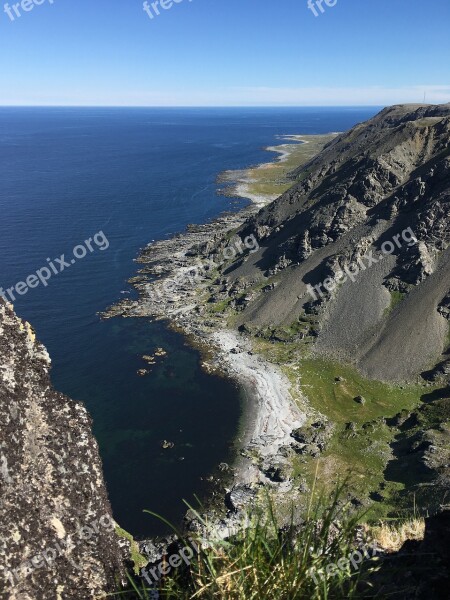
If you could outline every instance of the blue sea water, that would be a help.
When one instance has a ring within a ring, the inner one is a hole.
[[[146,319],[100,321],[96,313],[133,292],[125,281],[137,271],[133,261],[139,249],[149,242],[184,230],[187,224],[205,222],[225,210],[240,209],[246,201],[217,195],[216,177],[222,170],[242,168],[269,160],[264,148],[277,142],[276,136],[297,133],[309,134],[343,131],[375,114],[376,108],[246,108],[220,109],[0,108],[0,287],[9,288],[63,254],[72,257],[72,249],[102,230],[110,245],[103,252],[98,248],[43,284],[16,299],[16,311],[32,323],[53,359],[52,379],[57,389],[86,404],[93,418],[114,515],[123,527],[141,538],[166,529],[142,510],[150,509],[177,523],[186,510],[183,499],[193,502],[194,494],[205,494],[204,480],[220,462],[231,459],[240,412],[240,394],[233,382],[203,373],[199,365],[199,356],[180,335]],[[168,351],[168,356],[148,377],[137,377],[137,370],[146,366],[141,357],[160,345]],[[161,449],[163,438],[175,443],[174,450]]]

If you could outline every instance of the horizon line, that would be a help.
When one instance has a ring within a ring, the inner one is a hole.
[[[442,103],[401,102],[390,104],[310,104],[306,105],[296,104],[246,105],[248,104],[237,105],[168,105],[123,105],[119,104],[115,105],[103,104],[0,104],[0,108],[143,108],[162,108],[166,109],[189,108],[195,109],[218,108],[376,108],[388,106],[403,105],[411,104],[412,105],[438,105]]]

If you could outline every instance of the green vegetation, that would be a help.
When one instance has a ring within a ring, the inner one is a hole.
[[[390,291],[391,297],[391,301],[389,306],[386,310],[386,314],[390,314],[396,307],[401,302],[402,302],[406,295],[405,293],[400,292],[396,291],[392,291],[391,293]]]
[[[365,378],[353,367],[319,358],[305,358],[300,360],[300,372],[301,388],[314,408],[336,423],[344,423],[351,421],[361,424],[380,417],[392,417],[403,409],[407,408],[411,409],[417,406],[424,391],[424,386],[419,385],[397,386],[371,380]],[[358,404],[354,399],[359,396],[363,396],[367,402],[363,405]]]
[[[288,343],[293,342],[301,342],[305,345],[313,341],[312,334],[317,326],[317,319],[308,316],[304,316],[289,325],[274,327],[268,327],[257,331],[255,335],[259,338],[271,341]]]
[[[208,308],[210,313],[214,314],[217,313],[221,313],[225,311],[229,306],[231,299],[227,299],[219,302],[213,302],[209,304]]]
[[[147,565],[148,561],[143,555],[139,553],[139,549],[138,545],[131,534],[126,531],[118,526],[117,525],[115,530],[118,537],[126,540],[130,542],[130,547],[131,559],[134,564],[134,571],[136,575],[139,574],[140,569]]]
[[[312,492],[310,501],[300,528],[294,525],[293,509],[288,524],[280,522],[275,514],[275,508],[269,498],[249,514],[251,526],[227,541],[211,539],[192,558],[189,566],[173,569],[169,575],[161,581],[160,597],[167,600],[185,600],[197,598],[209,600],[319,600],[333,598],[360,598],[359,590],[363,588],[365,579],[373,565],[371,559],[363,560],[360,568],[354,568],[348,558],[358,551],[357,528],[360,520],[358,516],[350,514],[349,507],[342,508],[345,486],[337,486],[326,507],[324,498]],[[147,590],[133,582],[134,591],[116,594],[123,598],[150,598]],[[181,540],[181,545],[192,546],[192,540]],[[196,539],[197,547],[204,540]]]
[[[419,508],[424,507],[431,512],[438,510],[446,501],[448,486],[439,479],[444,466],[450,461],[450,452],[448,441],[450,434],[450,390],[447,386],[423,395],[421,406],[408,418],[407,426],[403,426],[397,434],[393,445],[397,453],[397,458],[388,465],[387,476],[390,480],[399,483],[399,491],[395,499],[398,506],[403,510],[407,510],[413,500]],[[402,415],[404,421],[409,414]]]
[[[393,417],[404,409],[411,410],[417,407],[424,392],[424,386],[395,386],[364,378],[360,373],[351,367],[317,358],[306,358],[301,360],[299,372],[301,390],[307,398],[312,408],[335,424],[335,430],[330,442],[320,459],[319,479],[326,488],[333,485],[337,477],[350,473],[352,491],[356,498],[367,503],[370,494],[381,487],[383,491],[383,502],[376,503],[373,508],[374,515],[382,516],[395,509],[395,497],[403,487],[400,483],[384,481],[384,472],[386,465],[392,454],[390,444],[398,432],[396,428],[386,424],[386,420]],[[311,479],[313,467],[312,459],[304,465]]]
[[[244,183],[246,192],[252,196],[265,197],[269,200],[282,194],[294,184],[294,180],[290,177],[291,173],[315,157],[323,148],[329,142],[337,136],[332,134],[326,135],[287,136],[299,142],[303,139],[303,143],[284,144],[267,149],[284,155],[283,159],[253,167],[247,170],[243,179],[240,171],[237,179],[239,183]],[[298,176],[298,180],[303,180],[307,175],[306,171]]]
[[[385,477],[386,464],[392,459],[392,443],[400,432],[399,428],[385,422],[403,411],[412,411],[420,405],[422,396],[434,390],[431,386],[419,385],[397,386],[367,379],[351,366],[312,356],[308,351],[308,337],[300,342],[282,342],[259,337],[254,342],[255,349],[271,362],[278,364],[292,383],[292,391],[302,405],[302,410],[310,413],[310,422],[324,417],[334,425],[333,433],[324,451],[320,454],[317,484],[327,492],[334,487],[338,479],[349,475],[349,488],[354,498],[367,506],[376,491],[378,500],[374,502],[370,512],[373,517],[381,517],[394,513],[405,505],[399,499],[409,483],[400,479],[387,481]],[[313,456],[301,454],[294,457],[292,466],[295,478],[310,485],[314,478],[317,461]]]

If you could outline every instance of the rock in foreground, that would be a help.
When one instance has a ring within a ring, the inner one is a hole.
[[[91,421],[84,406],[53,390],[49,379],[50,359],[46,349],[38,342],[30,325],[16,317],[12,307],[0,300],[0,479],[0,598],[13,600],[88,599],[113,590],[116,576],[123,572],[122,559],[103,478],[97,444],[91,432]]]

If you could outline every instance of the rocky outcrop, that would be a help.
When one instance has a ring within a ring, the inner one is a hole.
[[[104,482],[97,444],[91,432],[91,420],[84,406],[71,400],[53,389],[49,378],[50,358],[45,348],[38,342],[31,326],[17,317],[12,307],[0,299],[0,504],[0,598],[12,600],[87,600],[116,589],[116,581],[123,573],[122,558]]]
[[[441,315],[448,320],[450,320],[450,292],[449,292],[438,306],[438,310]]]
[[[295,450],[300,454],[308,454],[315,457],[319,456],[325,449],[333,433],[333,425],[326,421],[321,420],[294,430],[291,435],[297,443]]]
[[[445,501],[450,485],[450,387],[447,386],[424,395],[421,404],[413,412],[405,410],[390,419],[386,419],[386,424],[396,429],[397,433],[393,442],[391,442],[392,455],[385,468],[385,480],[402,484],[402,489],[398,493],[397,500],[407,511],[413,503],[417,506],[426,506],[431,515],[439,510],[441,505]],[[380,488],[377,494],[382,498],[385,492]]]

